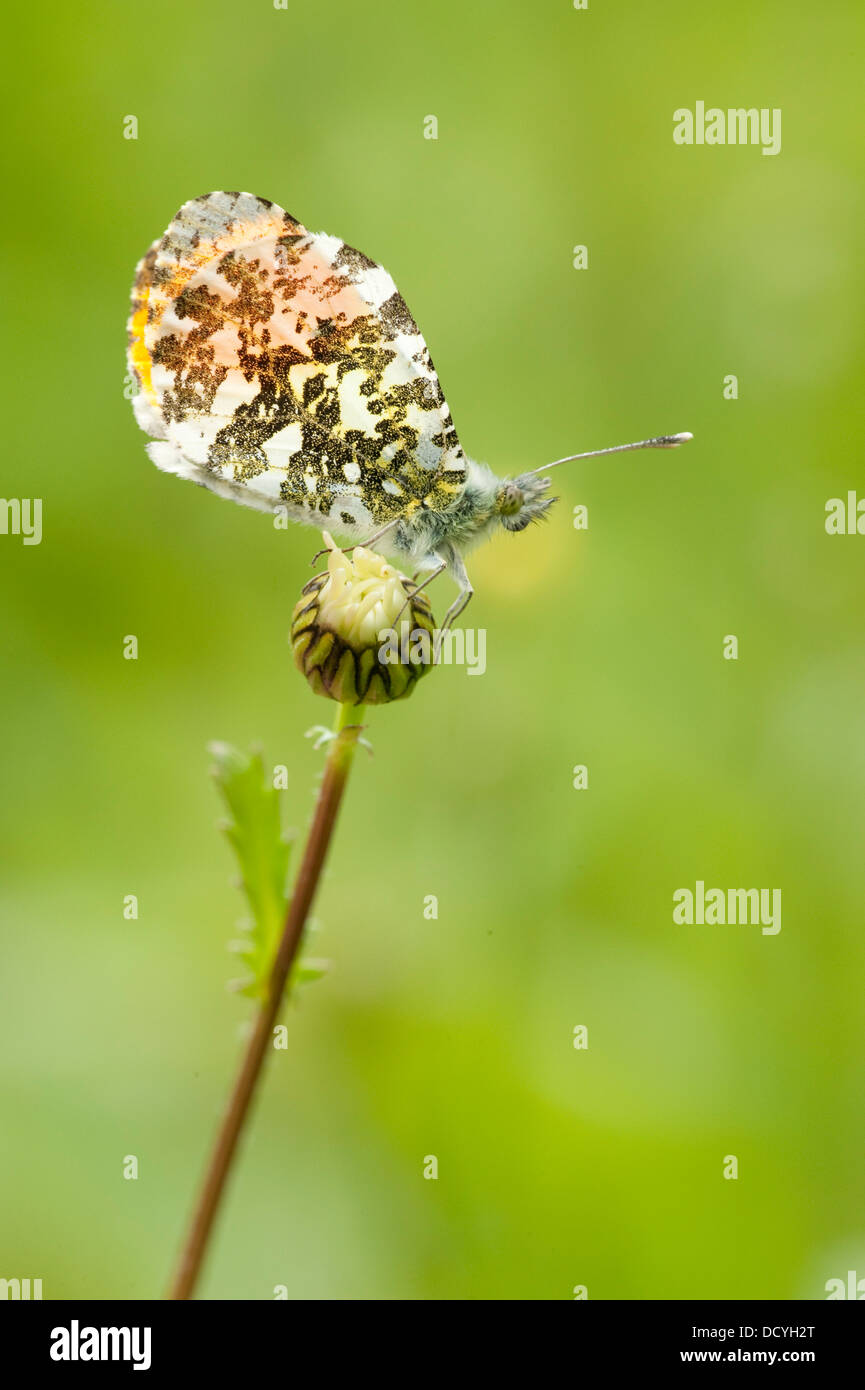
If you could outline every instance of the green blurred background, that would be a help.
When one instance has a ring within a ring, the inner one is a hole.
[[[200,1290],[202,1297],[368,1299],[570,1299],[580,1283],[592,1298],[822,1298],[826,1280],[865,1268],[862,857],[865,539],[825,535],[824,502],[862,484],[863,168],[856,110],[865,22],[860,5],[736,1],[721,7],[489,3],[272,5],[19,6],[6,17],[17,52],[7,91],[5,496],[44,498],[43,544],[0,536],[4,606],[0,1277],[42,1277],[44,1297],[153,1298],[162,1294],[234,1067],[249,1006],[224,988],[237,966],[225,949],[241,910],[205,745],[263,743],[269,763],[289,766],[288,821],[304,829],[321,760],[303,732],[332,714],[292,669],[285,634],[317,540],[156,471],[124,395],[125,317],[134,264],[185,199],[213,188],[250,189],[377,258],[391,271],[429,341],[465,450],[505,474],[570,452],[684,428],[697,436],[686,450],[577,464],[556,479],[563,499],[546,526],[495,540],[472,558],[477,595],[465,620],[487,629],[487,674],[440,669],[405,703],[371,713],[375,758],[359,760],[318,908],[314,950],[334,965],[288,1012],[289,1050],[274,1055]],[[696,102],[783,109],[783,149],[675,147],[671,113]],[[782,888],[783,928],[675,926],[671,893],[695,883]],[[726,633],[739,636],[739,661],[721,659]],[[589,765],[589,790],[572,789],[574,764]],[[573,530],[574,504],[589,506],[589,531]],[[571,267],[575,244],[589,246],[589,270]],[[724,1155],[738,1155],[739,1180],[722,1179]],[[139,661],[121,659],[128,633],[139,636]],[[722,398],[725,374],[739,376],[739,400]],[[122,1179],[125,1154],[139,1157],[139,1180]],[[573,1050],[574,1025],[589,1027],[589,1050]],[[128,893],[139,895],[139,921],[121,915]],[[138,116],[138,141],[122,138],[125,115]],[[426,1154],[438,1156],[439,1180],[422,1178]],[[422,138],[427,114],[438,116],[439,140]]]

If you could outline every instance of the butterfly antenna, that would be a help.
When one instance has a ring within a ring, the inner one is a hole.
[[[674,448],[691,440],[694,436],[689,432],[681,432],[676,434],[661,436],[637,442],[614,446],[578,454],[559,459],[538,469],[530,471],[534,474],[544,474],[553,468],[567,462],[596,457],[603,455],[653,448]]]

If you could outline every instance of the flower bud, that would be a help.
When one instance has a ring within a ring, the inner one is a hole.
[[[338,549],[327,532],[323,533],[329,552],[326,571],[314,577],[304,588],[293,614],[290,636],[295,662],[316,693],[350,705],[379,704],[407,697],[433,662],[434,619],[427,596],[377,553],[357,545],[350,556]]]

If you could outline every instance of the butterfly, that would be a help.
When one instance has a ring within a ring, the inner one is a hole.
[[[550,507],[548,471],[562,462],[625,450],[676,446],[692,436],[683,433],[576,455],[506,480],[464,454],[424,338],[386,269],[337,238],[310,231],[278,205],[248,193],[216,191],[186,202],[137,267],[128,330],[128,360],[139,389],[132,402],[138,423],[149,436],[148,455],[159,468],[196,482],[225,497],[379,547],[433,578],[448,568],[460,590],[443,623],[449,627],[473,594],[463,558],[464,550],[500,527],[518,533]]]

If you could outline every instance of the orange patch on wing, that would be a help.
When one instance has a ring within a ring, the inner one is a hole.
[[[286,227],[283,215],[271,211],[266,217],[238,222],[228,231],[214,239],[200,241],[193,252],[171,264],[171,278],[158,285],[153,286],[153,264],[144,265],[135,288],[137,304],[129,323],[130,340],[129,357],[142,389],[153,404],[158,406],[158,397],[152,383],[152,356],[147,344],[147,336],[153,342],[164,314],[194,277],[233,250],[242,249],[254,252],[265,241],[271,255],[275,254],[276,239],[285,234]],[[317,265],[315,271],[317,279],[333,274],[329,266]],[[230,363],[235,360],[236,352],[227,346],[221,356]],[[170,250],[157,251],[156,261],[164,263],[171,255]],[[298,223],[298,231],[305,231]]]
[[[162,284],[154,295],[155,302],[153,323],[158,323],[169,303],[175,300],[193,277],[211,262],[224,256],[231,251],[242,248],[253,250],[256,244],[268,238],[283,235],[285,231],[284,217],[269,213],[267,217],[252,221],[242,221],[235,224],[230,231],[210,241],[201,240],[192,254],[182,261],[177,261],[171,280]]]

